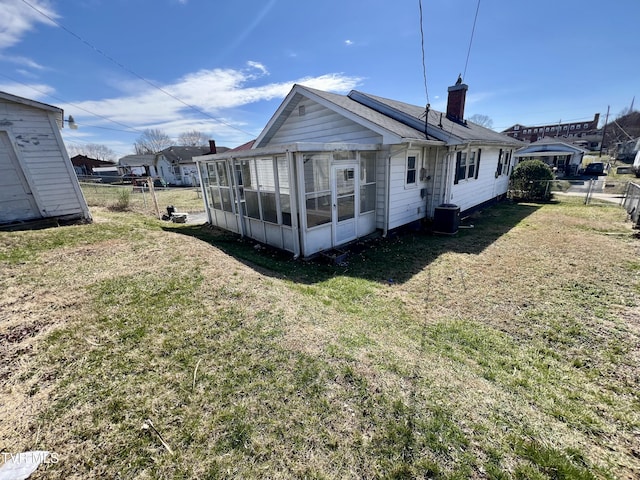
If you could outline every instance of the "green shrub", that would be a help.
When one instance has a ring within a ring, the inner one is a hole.
[[[550,196],[549,182],[554,178],[551,168],[539,160],[527,160],[518,164],[515,168],[511,177],[511,183],[510,194],[512,198],[526,200],[547,200]]]
[[[131,192],[127,189],[123,188],[118,190],[116,203],[112,207],[112,209],[118,211],[124,211],[129,209],[131,197]]]

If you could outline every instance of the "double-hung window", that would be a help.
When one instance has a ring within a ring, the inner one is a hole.
[[[456,154],[456,166],[454,183],[457,184],[460,180],[478,179],[481,149],[477,150],[463,151],[458,151]]]
[[[407,157],[406,172],[406,186],[416,186],[417,182],[418,154],[414,153],[409,153]]]

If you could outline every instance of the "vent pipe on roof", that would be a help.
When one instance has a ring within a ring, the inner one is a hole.
[[[447,119],[461,123],[464,121],[464,113],[466,97],[466,93],[468,89],[468,85],[462,83],[462,79],[460,75],[455,85],[448,88]]]

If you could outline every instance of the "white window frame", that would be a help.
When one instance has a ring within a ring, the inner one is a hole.
[[[408,151],[405,161],[405,173],[404,177],[405,181],[405,188],[416,188],[418,185],[419,177],[419,173],[421,165],[422,160],[422,156],[421,152],[417,150]],[[409,168],[409,161],[411,157],[415,159],[414,163],[413,168]],[[413,181],[409,182],[409,175],[413,170]]]

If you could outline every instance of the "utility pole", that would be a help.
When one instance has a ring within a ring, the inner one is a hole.
[[[608,121],[609,114],[610,110],[610,106],[608,104],[607,112],[605,120],[605,124],[603,128],[602,138],[600,147],[599,152],[599,157],[602,157],[602,153],[605,137]]]

